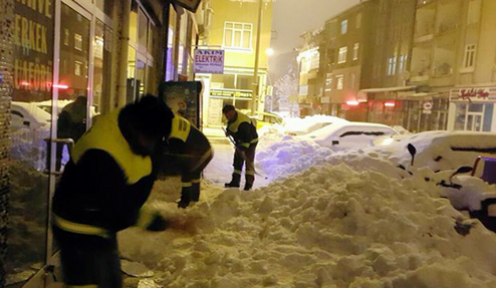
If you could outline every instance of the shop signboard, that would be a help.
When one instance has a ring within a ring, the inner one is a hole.
[[[42,101],[51,99],[51,93],[53,69],[54,17],[55,0],[46,0],[44,1],[15,1],[14,16],[14,53],[15,57],[14,68],[14,86],[13,101],[19,101],[29,102]]]
[[[450,100],[453,101],[488,101],[488,100],[492,101],[496,100],[496,87],[481,88],[479,87],[474,87],[472,88],[466,88],[452,89],[451,91]]]
[[[224,61],[225,57],[224,50],[215,50],[198,49],[195,50],[194,65],[194,69],[195,73],[224,74]]]
[[[196,12],[197,9],[201,1],[202,0],[173,0],[173,2],[182,7],[192,12]]]

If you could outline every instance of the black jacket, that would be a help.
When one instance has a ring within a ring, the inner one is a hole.
[[[120,231],[136,224],[141,208],[146,201],[152,189],[155,178],[150,157],[144,157],[134,154],[123,136],[118,124],[120,109],[101,117],[85,135],[80,139],[71,152],[71,160],[66,166],[53,198],[53,211],[56,226],[59,219],[64,222],[80,224],[101,228],[111,233]],[[58,225],[61,229],[70,230],[70,225],[65,228]],[[78,233],[78,231],[69,231]]]
[[[237,113],[235,118],[227,123],[227,131],[229,135],[232,135],[237,147],[244,150],[249,148],[250,144],[258,143],[258,136],[255,121],[253,120],[247,115],[237,110],[236,111]]]

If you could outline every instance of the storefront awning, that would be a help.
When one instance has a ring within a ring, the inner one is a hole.
[[[202,0],[172,0],[172,2],[192,12],[196,12],[197,9],[201,1]]]
[[[396,87],[378,88],[363,89],[359,91],[357,97],[357,101],[362,102],[364,102],[368,100],[368,94],[375,93],[385,93],[396,92],[414,90],[418,87],[416,86],[400,86]]]

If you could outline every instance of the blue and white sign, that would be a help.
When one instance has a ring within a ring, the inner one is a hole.
[[[224,74],[224,61],[225,57],[224,50],[208,50],[198,49],[195,51],[194,66],[194,73]]]

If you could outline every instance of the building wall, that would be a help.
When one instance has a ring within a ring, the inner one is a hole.
[[[11,24],[13,21],[14,0],[2,0],[0,3],[0,48],[2,52],[2,56],[0,60],[0,112],[2,116],[0,123],[0,150],[1,154],[0,163],[0,288],[5,286],[5,261],[7,246],[7,227],[9,223],[8,219],[9,189],[8,167],[7,162],[9,155],[9,137],[8,133],[9,125],[10,103],[12,95],[13,77],[13,27]]]
[[[248,51],[237,51],[226,49],[225,67],[236,67],[253,69],[255,60],[256,35],[258,27],[258,18],[259,4],[254,2],[245,2],[241,3],[236,1],[216,0],[212,0],[212,8],[215,12],[212,19],[212,23],[210,28],[208,44],[214,46],[223,46],[224,34],[224,24],[226,21],[230,22],[253,23],[251,42],[251,49]],[[272,22],[272,12],[273,6],[271,2],[264,5],[263,12],[260,51],[259,68],[267,70],[268,65],[268,57],[265,52],[270,46],[270,42]]]

